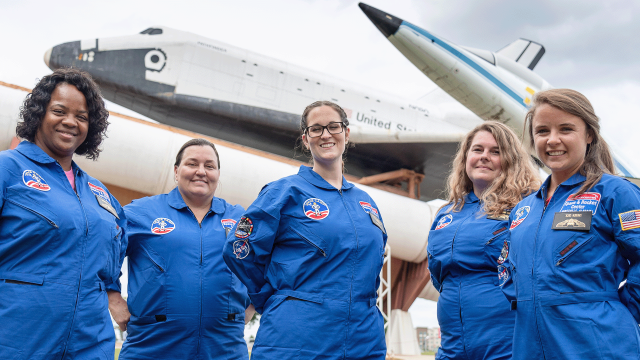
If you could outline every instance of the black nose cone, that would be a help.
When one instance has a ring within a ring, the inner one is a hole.
[[[359,6],[366,15],[383,34],[388,37],[396,33],[403,20],[363,3],[359,3]]]

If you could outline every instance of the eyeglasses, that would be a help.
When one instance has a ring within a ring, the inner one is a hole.
[[[345,125],[343,122],[332,122],[325,126],[318,125],[308,126],[305,130],[309,137],[313,138],[322,136],[325,128],[328,132],[328,133],[333,135],[342,133],[344,131]]]

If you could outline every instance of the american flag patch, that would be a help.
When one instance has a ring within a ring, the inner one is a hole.
[[[637,228],[640,228],[640,210],[634,210],[624,213],[620,213],[619,216],[621,223],[622,230],[624,231]]]

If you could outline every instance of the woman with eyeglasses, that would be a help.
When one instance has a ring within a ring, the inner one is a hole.
[[[375,304],[387,235],[377,206],[368,194],[343,178],[343,159],[349,139],[348,120],[343,109],[331,102],[319,101],[307,106],[301,118],[301,143],[310,152],[313,160],[313,167],[300,166],[299,173],[265,185],[258,197],[239,220],[234,232],[228,236],[223,255],[228,266],[246,286],[252,302],[262,315],[260,326],[252,352],[252,360],[269,359],[385,359],[386,349],[382,316]]]

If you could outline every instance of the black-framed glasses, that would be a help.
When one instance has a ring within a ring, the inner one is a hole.
[[[328,133],[333,135],[342,133],[344,131],[345,125],[343,122],[331,122],[325,126],[317,125],[309,126],[304,130],[310,138],[321,137],[325,129],[329,132]]]

